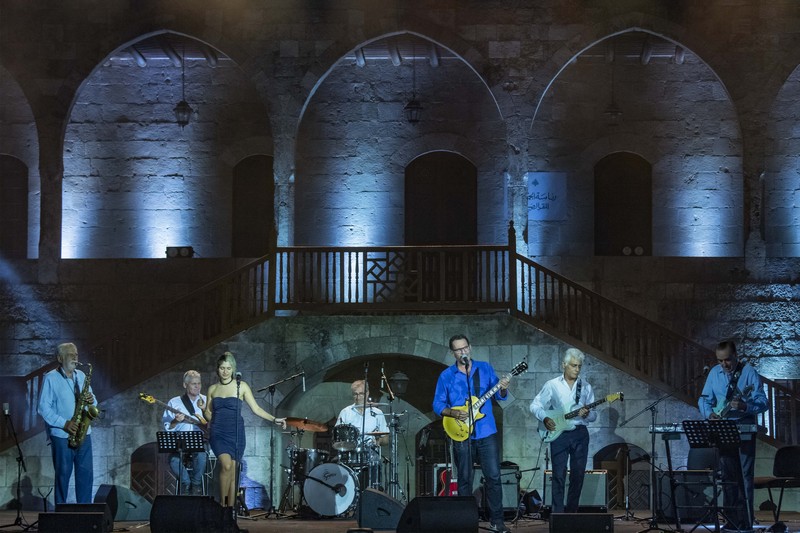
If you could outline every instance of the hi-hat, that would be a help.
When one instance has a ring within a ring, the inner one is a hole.
[[[288,417],[287,416],[286,421],[287,426],[294,427],[301,430],[313,432],[324,432],[328,429],[325,423],[314,421],[306,418]]]

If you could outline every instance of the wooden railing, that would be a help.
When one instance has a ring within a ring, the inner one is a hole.
[[[704,382],[702,368],[714,363],[713,352],[646,319],[516,253],[516,237],[511,226],[508,246],[459,246],[340,248],[278,247],[272,257],[264,257],[196,291],[96,344],[82,359],[103,368],[93,380],[96,393],[102,401],[279,312],[298,312],[322,314],[395,313],[456,313],[503,309],[520,319],[590,353],[605,362],[694,405]],[[771,443],[799,444],[797,423],[800,400],[787,387],[764,378],[764,387],[772,407],[759,418]],[[23,377],[8,380],[12,386],[0,392],[0,398],[13,398],[13,422],[22,440],[42,429],[35,403],[44,373],[53,365]],[[6,425],[2,426],[0,450],[12,445]]]

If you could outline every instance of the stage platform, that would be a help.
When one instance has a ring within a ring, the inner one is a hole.
[[[241,518],[238,523],[240,529],[245,529],[250,533],[282,532],[287,533],[296,532],[343,533],[358,527],[355,520],[338,518],[332,519],[301,519],[285,518],[277,519],[273,516],[268,518],[262,517],[252,520]],[[513,532],[528,533],[543,533],[549,531],[549,523],[526,517],[515,523],[507,520],[507,525]],[[618,517],[614,522],[614,532],[619,533],[632,533],[647,529],[649,524],[647,520],[624,520]],[[114,532],[151,533],[148,522],[114,522]],[[800,531],[800,512],[783,512],[780,517],[792,533]],[[1,530],[5,532],[23,531],[25,527],[37,521],[38,513],[26,510],[22,515],[23,526],[12,525]],[[768,512],[756,512],[759,523],[756,527],[756,531],[764,531],[772,525],[772,515]],[[12,511],[0,511],[0,525],[14,524],[17,514]],[[635,511],[635,518],[649,517],[648,511]],[[674,530],[674,524],[658,523],[663,530]],[[707,529],[701,526],[694,531],[701,532],[713,531],[713,524]],[[689,531],[694,525],[683,525],[683,531]],[[259,511],[253,511],[252,515],[258,515]],[[489,526],[484,521],[480,526]],[[36,531],[35,526],[28,531]]]

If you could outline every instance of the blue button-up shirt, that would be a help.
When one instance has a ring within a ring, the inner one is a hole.
[[[472,360],[469,377],[459,371],[456,363],[443,371],[438,378],[433,401],[433,408],[435,413],[442,417],[442,411],[447,408],[467,405],[467,399],[471,396],[480,397],[498,383],[499,379],[491,365],[486,362]],[[496,424],[492,409],[491,401],[489,400],[479,409],[485,416],[475,422],[475,428],[471,438],[476,439],[484,438],[497,432]],[[479,390],[469,394],[467,386],[467,381],[471,389],[473,384],[473,375],[477,371],[479,375]],[[505,400],[508,395],[502,396],[500,390],[492,396],[498,400]]]
[[[77,390],[82,392],[86,377],[82,371],[75,369],[71,378],[67,378],[61,367],[47,373],[44,378],[37,411],[46,423],[48,432],[52,437],[68,438],[69,434],[63,430],[64,424],[74,416],[76,401],[75,394],[77,382]],[[87,434],[91,434],[91,425],[88,429]],[[93,393],[90,386],[89,391]]]
[[[748,386],[752,386],[754,390],[742,399],[747,405],[746,411],[737,411],[731,410],[726,418],[732,419],[753,418],[756,414],[766,411],[768,404],[761,382],[760,377],[754,368],[748,364],[744,364],[737,385],[738,393],[743,392]],[[711,369],[707,378],[698,402],[698,407],[703,418],[708,418],[717,405],[724,405],[728,386],[733,373],[727,375],[719,364]]]

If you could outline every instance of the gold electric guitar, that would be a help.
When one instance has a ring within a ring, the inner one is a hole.
[[[486,415],[480,412],[481,407],[496,393],[500,390],[500,384],[498,383],[479,398],[473,396],[462,406],[451,407],[452,410],[467,411],[471,402],[474,420],[472,426],[469,420],[459,420],[453,417],[447,416],[443,418],[443,427],[448,436],[452,439],[460,442],[466,440],[473,431],[474,423],[482,418]],[[528,368],[528,364],[524,360],[514,367],[507,377],[515,376],[520,374]]]
[[[545,412],[545,418],[549,418],[554,421],[556,426],[554,430],[548,430],[545,426],[543,421],[539,421],[539,433],[544,442],[548,443],[553,441],[565,431],[570,431],[576,429],[576,424],[571,420],[579,415],[580,410],[584,408],[591,409],[603,403],[612,403],[617,400],[624,401],[624,396],[622,392],[618,392],[607,396],[599,400],[583,406],[574,405],[572,410],[568,412],[554,410]]]
[[[207,432],[207,422],[200,413],[196,413],[191,415],[172,407],[150,395],[143,393],[139,393],[139,398],[145,402],[154,405],[156,404],[162,406],[167,410],[175,414],[183,414],[184,418],[183,422],[198,426],[204,433]]]

